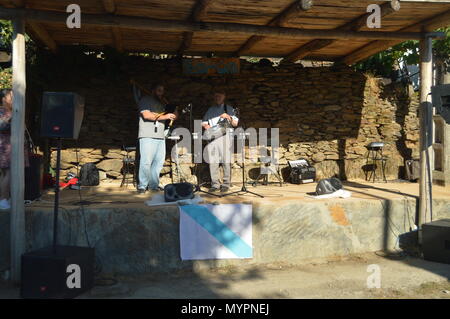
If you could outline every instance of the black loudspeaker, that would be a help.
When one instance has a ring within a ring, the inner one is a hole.
[[[29,167],[26,167],[25,172],[25,200],[33,201],[41,197],[43,188],[43,157],[36,154],[32,154],[29,158]]]
[[[95,252],[93,248],[76,247],[68,246],[53,246],[22,255],[21,297],[27,299],[51,299],[74,298],[94,287],[94,274]]]
[[[435,262],[450,264],[450,219],[444,219],[436,221],[430,223],[424,224],[422,230],[422,236],[423,240],[422,244],[424,259]]]
[[[450,124],[450,84],[446,84],[442,85],[439,85],[432,87],[432,96],[433,104],[436,109],[437,113],[443,117],[445,119],[446,123]]]
[[[195,193],[195,188],[193,184],[187,183],[181,183],[177,184],[170,184],[166,186],[164,190],[165,200],[167,202],[175,202],[180,200],[184,200],[193,199],[195,196],[194,191]]]
[[[41,117],[41,137],[53,138],[78,139],[84,115],[84,99],[76,93],[68,92],[44,92],[43,99]]]

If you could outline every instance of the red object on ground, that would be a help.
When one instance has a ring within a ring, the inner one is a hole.
[[[78,184],[78,178],[73,178],[66,183],[60,182],[60,187],[64,189],[65,188],[69,187],[69,186]]]

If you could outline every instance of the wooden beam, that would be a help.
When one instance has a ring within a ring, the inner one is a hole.
[[[290,62],[294,62],[303,58],[314,52],[326,47],[336,42],[335,41],[321,40],[314,40],[301,46],[290,53],[285,59],[285,60]],[[359,31],[367,25],[367,20],[371,13],[366,13],[346,24],[335,29],[335,30],[348,31]],[[398,11],[400,10],[400,0],[392,0],[392,1],[385,3],[381,5],[381,16],[383,17]]]
[[[50,51],[54,53],[56,53],[58,49],[58,47],[57,43],[53,40],[47,31],[41,24],[31,21],[26,25],[31,29],[31,31],[37,38],[39,40],[46,46],[47,46]]]
[[[337,40],[323,39],[316,39],[305,44],[298,48],[294,51],[292,52],[286,57],[282,60],[285,61],[294,62],[312,53],[330,45],[336,41]]]
[[[295,17],[299,15],[299,13],[309,10],[313,5],[313,0],[305,0],[299,1],[297,0],[287,8],[281,12],[278,16],[271,20],[268,24],[268,26],[285,27],[290,20]],[[242,45],[236,53],[237,56],[240,56],[249,51],[258,43],[266,37],[260,36],[252,36]]]
[[[51,52],[56,53],[58,47],[57,43],[53,40],[45,28],[40,24],[36,22],[29,22],[25,24],[27,25],[26,26],[31,32],[34,37],[44,45],[48,47]],[[26,0],[12,0],[13,5],[18,8],[24,8],[26,5]]]
[[[266,36],[290,39],[340,39],[347,40],[351,39],[360,40],[418,40],[422,37],[420,32],[396,32],[364,31],[356,32],[352,31],[330,30],[318,30],[265,26],[232,23],[210,22],[212,23],[163,20],[149,18],[122,16],[116,16],[97,14],[83,14],[83,24],[87,25],[103,27],[115,27],[139,30],[147,30],[167,32],[196,32],[198,31],[216,33],[226,33],[244,35],[253,35]],[[50,22],[64,24],[67,17],[66,13],[50,11],[46,11],[27,9],[13,9],[0,7],[0,18],[7,19],[22,17],[29,21]]]
[[[11,0],[12,4],[16,7],[22,8],[20,7],[25,7],[26,3],[26,0]]]
[[[367,20],[372,13],[366,13],[348,23],[342,26],[337,28],[338,30],[359,31],[365,27],[367,26]],[[393,13],[397,12],[401,9],[401,5],[399,0],[392,0],[388,2],[385,3],[380,6],[381,10],[380,15],[381,17],[385,17]]]
[[[200,22],[206,17],[208,10],[211,5],[213,0],[197,0],[196,4],[195,4],[190,17],[188,21],[195,22]],[[193,38],[194,36],[194,32],[183,32],[183,39],[177,54],[181,55],[191,47]]]
[[[124,52],[123,38],[122,35],[120,28],[116,26],[112,26],[114,27],[111,27],[111,31],[115,47],[118,52]],[[115,0],[102,0],[105,11],[110,14],[115,14],[116,10],[116,7]]]
[[[301,1],[296,1],[287,8],[271,21],[268,25],[270,26],[274,26],[285,27],[291,19],[295,18],[296,17],[301,13],[307,11],[312,8],[313,4],[313,0],[299,0]]]
[[[25,121],[26,72],[25,26],[24,19],[17,19],[13,21],[13,57],[12,61],[13,79],[13,105],[11,127],[11,159],[10,163],[11,185],[11,213],[10,218],[11,254],[11,278],[13,282],[18,283],[21,277],[21,256],[25,251],[25,222],[24,189],[25,182],[24,173],[24,143]]]
[[[190,21],[197,22],[201,21],[206,17],[208,10],[209,9],[211,5],[213,0],[198,0],[194,8],[191,16]]]
[[[116,49],[119,52],[124,52],[124,48],[123,41],[122,33],[119,27],[112,27],[111,30],[112,30],[112,34],[114,41]]]
[[[385,50],[389,48],[402,42],[397,40],[390,41],[374,41],[354,51],[340,60],[345,63],[350,65],[356,63],[365,59],[377,53]],[[439,28],[444,27],[450,25],[450,10],[438,15],[402,29],[397,32],[412,32],[419,31],[422,26],[426,32],[431,32]]]
[[[184,32],[183,35],[183,40],[181,45],[178,51],[178,55],[180,55],[180,56],[192,46],[193,36],[194,38],[194,33],[192,32]]]
[[[114,14],[116,10],[116,5],[114,0],[102,0],[105,11],[111,14]]]

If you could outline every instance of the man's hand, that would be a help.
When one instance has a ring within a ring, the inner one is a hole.
[[[177,116],[176,115],[172,113],[167,113],[169,114],[164,115],[159,118],[161,120],[170,120],[170,121],[178,119],[177,118]]]
[[[232,122],[232,119],[230,115],[226,113],[223,113],[220,117],[220,118],[225,119],[226,119],[230,122]]]
[[[204,124],[203,127],[206,131],[207,130],[211,128],[212,127],[208,124]]]

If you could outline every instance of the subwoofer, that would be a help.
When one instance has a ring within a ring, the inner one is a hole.
[[[182,200],[186,200],[193,199],[195,196],[195,187],[193,184],[187,183],[181,183],[177,184],[170,184],[165,187],[164,191],[165,201],[168,202],[174,202]]]
[[[41,115],[41,137],[71,139],[78,139],[84,114],[84,98],[77,94],[72,92],[44,92]]]
[[[27,299],[59,299],[74,298],[85,292],[93,288],[94,284],[95,251],[94,248],[66,246],[52,246],[22,255],[21,297]]]

